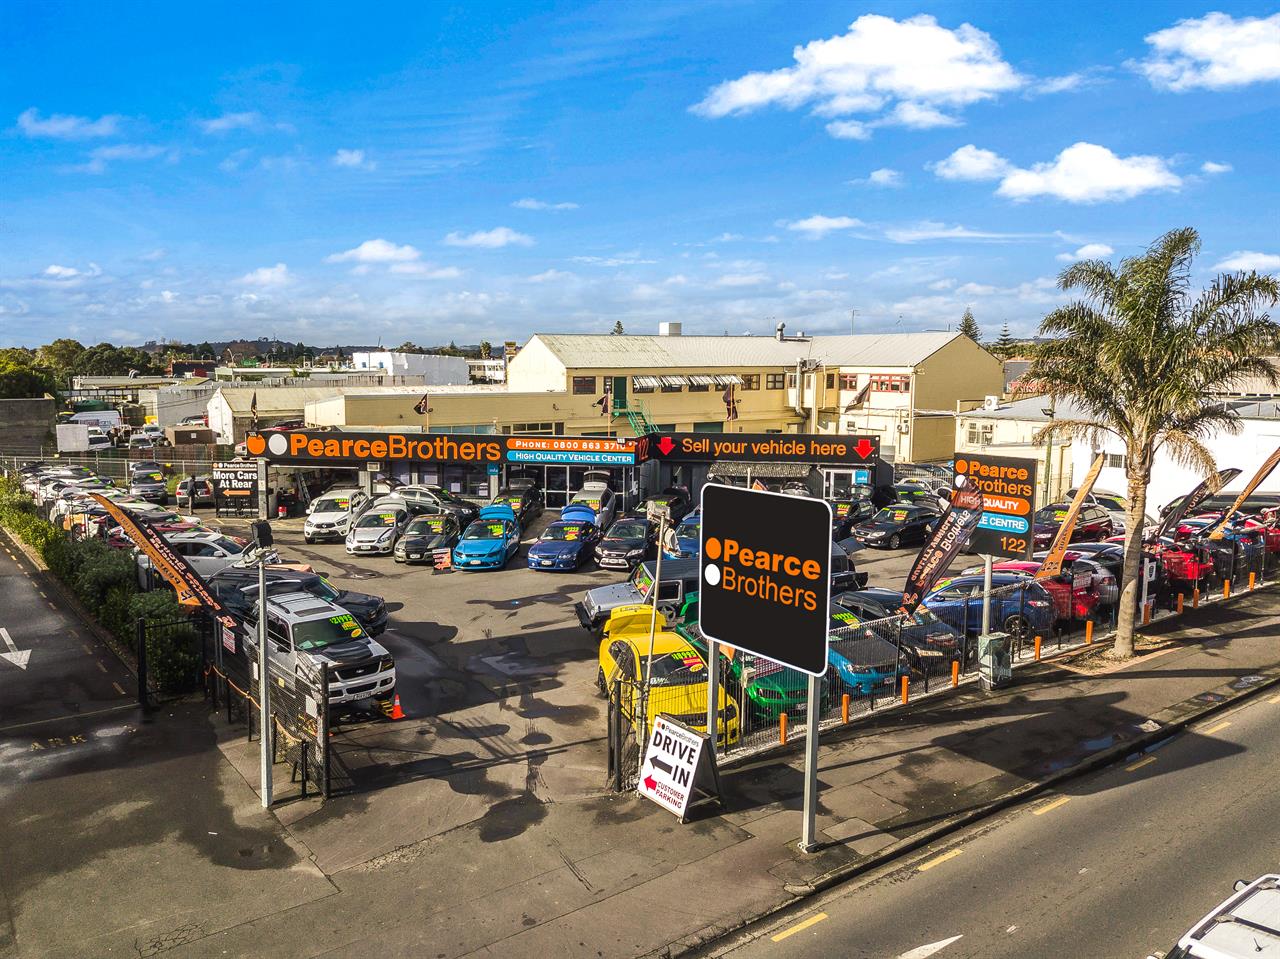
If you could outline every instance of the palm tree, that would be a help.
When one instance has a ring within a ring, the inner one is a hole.
[[[1124,659],[1133,655],[1133,634],[1148,483],[1157,450],[1207,475],[1216,465],[1202,440],[1218,431],[1239,432],[1236,413],[1215,397],[1249,376],[1275,383],[1277,378],[1270,359],[1280,348],[1280,326],[1265,312],[1280,300],[1280,287],[1275,278],[1251,272],[1222,274],[1196,296],[1189,287],[1192,262],[1201,247],[1197,231],[1185,227],[1165,234],[1142,255],[1123,260],[1118,269],[1101,260],[1081,260],[1060,273],[1060,289],[1082,291],[1084,299],[1053,310],[1041,323],[1040,334],[1056,337],[1039,347],[1026,377],[1056,401],[1069,400],[1081,413],[1080,418],[1054,421],[1037,435],[1037,443],[1046,437],[1087,439],[1097,445],[1104,433],[1117,437],[1125,444],[1128,503],[1122,586],[1114,656]]]

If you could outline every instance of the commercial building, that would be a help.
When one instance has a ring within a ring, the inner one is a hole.
[[[464,385],[470,382],[468,359],[463,357],[434,354],[407,353],[391,351],[353,351],[351,365],[355,371],[380,371],[393,376],[421,375],[425,385]]]
[[[1078,419],[1079,411],[1070,403],[1053,403],[1046,397],[1039,396],[1004,402],[994,395],[986,398],[982,406],[958,413],[955,418],[954,449],[956,453],[982,453],[1034,460],[1038,463],[1039,487],[1036,492],[1037,502],[1043,504],[1061,498],[1073,484],[1074,454],[1070,441],[1051,444],[1035,441],[1036,434],[1054,419]],[[1104,483],[1099,488],[1118,491]]]

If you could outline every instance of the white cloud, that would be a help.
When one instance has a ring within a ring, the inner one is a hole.
[[[894,188],[902,186],[904,181],[901,172],[890,168],[881,168],[871,172],[865,179],[861,179],[849,181],[853,185],[866,185],[885,188]]]
[[[1115,252],[1111,246],[1101,243],[1087,243],[1071,253],[1062,253],[1055,256],[1058,261],[1069,263],[1086,259],[1097,259],[1110,256]]]
[[[1207,175],[1216,175],[1228,173],[1233,171],[1233,167],[1231,164],[1211,161],[1206,161],[1200,166],[1201,172]]]
[[[400,246],[380,238],[364,241],[358,246],[340,253],[330,254],[324,261],[329,263],[352,262],[364,264],[387,263],[399,263],[419,260],[421,253],[414,247],[408,244]]]
[[[928,289],[935,291],[943,291],[951,289],[955,286],[955,279],[943,278],[927,284]]]
[[[281,262],[271,267],[264,267],[251,271],[240,278],[240,282],[247,285],[263,287],[278,287],[288,284],[293,278],[289,272],[286,264]]]
[[[940,26],[934,16],[920,15],[901,21],[869,13],[856,19],[844,34],[793,48],[795,65],[767,72],[753,72],[715,86],[691,110],[710,119],[741,114],[772,105],[794,110],[808,104],[818,116],[833,117],[875,112],[895,103],[883,122],[918,128],[955,124],[959,121],[937,109],[942,106],[961,107],[1022,87],[1027,81],[1002,59],[998,46],[988,34],[966,22],[953,30]],[[839,121],[826,126],[832,136],[848,139],[866,139],[868,127],[857,121]]]
[[[33,107],[22,112],[17,119],[18,129],[25,135],[32,138],[73,139],[88,139],[116,135],[122,116],[109,114],[94,120],[81,116],[58,114],[42,117],[37,109]]]
[[[478,231],[468,234],[457,232],[451,232],[442,241],[447,245],[454,246],[492,249],[505,247],[509,245],[530,246],[534,243],[533,238],[504,226],[500,226],[487,231]]]
[[[579,204],[572,202],[552,202],[531,198],[522,198],[510,204],[513,208],[536,211],[565,211],[579,209]]]
[[[757,286],[768,281],[769,277],[762,273],[752,273],[748,274],[724,274],[715,281],[715,287],[744,287]]]
[[[463,273],[459,268],[450,266],[443,267],[426,262],[412,261],[405,262],[394,262],[388,267],[388,272],[394,274],[412,276],[425,279],[451,279],[460,277]]]
[[[90,152],[88,163],[70,168],[73,172],[84,172],[94,174],[100,174],[106,171],[109,163],[116,161],[143,161],[164,156],[170,162],[177,162],[180,155],[179,150],[153,144],[116,144],[97,148]]]
[[[815,215],[785,224],[787,229],[803,233],[812,238],[820,238],[832,232],[845,230],[866,225],[862,221],[856,218],[845,216],[830,217],[823,215]]]
[[[235,150],[219,163],[219,168],[225,172],[234,172],[240,168],[252,155],[252,149],[246,148]]]
[[[955,291],[957,295],[964,296],[989,296],[999,292],[999,288],[994,286],[969,282],[958,287]]]
[[[823,275],[825,280],[832,281],[839,281],[847,279],[850,275],[846,272],[828,272]]]
[[[544,283],[576,279],[576,275],[570,272],[557,270],[553,268],[538,274],[531,275],[526,278],[528,283]]]
[[[1202,18],[1183,20],[1170,27],[1148,35],[1145,40],[1153,49],[1147,60],[1128,64],[1145,76],[1154,87],[1179,93],[1198,88],[1222,90],[1259,82],[1280,80],[1280,12],[1265,18],[1245,17],[1238,20],[1222,12],[1211,12]]]
[[[69,279],[83,275],[78,269],[57,264],[52,264],[43,271],[43,275],[55,279]]]
[[[1011,168],[1011,164],[992,151],[979,148],[970,143],[957,149],[945,159],[925,166],[941,178],[949,180],[977,181],[1002,178]]]
[[[257,127],[262,121],[261,115],[253,111],[225,113],[218,117],[199,121],[197,122],[204,134],[219,135],[239,129],[249,129]]]
[[[943,160],[926,166],[942,179],[975,181],[1000,179],[997,194],[1018,201],[1046,195],[1074,203],[1089,203],[1130,199],[1147,192],[1179,188],[1183,181],[1162,157],[1145,155],[1119,157],[1106,147],[1079,141],[1064,150],[1051,162],[1035,164],[1028,169],[1019,168],[993,152],[970,144],[960,148]]]
[[[664,285],[671,286],[685,286],[690,282],[684,274],[675,274],[668,277],[663,281]]]
[[[571,257],[572,262],[608,267],[655,264],[656,260],[643,258],[637,253],[624,253],[609,257],[593,256],[575,256]],[[712,257],[717,254],[708,254]]]
[[[1169,167],[1165,160],[1157,156],[1139,155],[1121,158],[1105,147],[1084,142],[1079,142],[1063,150],[1052,162],[1036,164],[1029,169],[1014,169],[1005,176],[996,193],[1015,200],[1024,200],[1040,196],[1048,196],[1074,203],[1088,203],[1129,199],[1147,192],[1179,188],[1183,182]]]
[[[886,238],[895,243],[909,243],[939,240],[962,240],[1009,241],[1028,238],[1032,234],[1005,233],[976,230],[959,225],[949,226],[943,223],[934,221],[922,221],[908,226],[889,227],[884,230]]]
[[[376,168],[376,163],[366,158],[365,151],[360,149],[347,149],[339,148],[335,153],[331,162],[336,166],[346,168],[372,170]]]
[[[162,259],[167,255],[167,251],[163,248],[157,248],[140,255],[139,259],[145,262],[156,262]]]
[[[1212,270],[1267,273],[1280,272],[1280,255],[1270,254],[1252,251],[1235,251],[1225,259],[1213,266]]]

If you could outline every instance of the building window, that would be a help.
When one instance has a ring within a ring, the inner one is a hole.
[[[661,393],[681,393],[683,388],[681,385],[665,385],[664,383],[661,387]]]
[[[782,373],[770,373],[766,375],[766,389],[771,390],[779,390],[783,389],[786,383],[786,375]]]
[[[967,428],[967,443],[971,446],[977,446],[990,445],[993,440],[993,425],[970,421]]]
[[[826,390],[834,390],[836,382],[836,373],[826,373]]]
[[[1124,469],[1127,465],[1126,454],[1107,453],[1104,465],[1109,468]]]
[[[650,386],[645,386],[633,385],[632,390],[633,394],[650,394],[654,392],[654,387]]]
[[[742,390],[759,390],[760,386],[760,374],[743,374],[741,378],[743,382],[740,388]]]
[[[871,391],[903,393],[910,393],[910,376],[905,374],[872,374],[870,382]]]
[[[840,375],[841,390],[856,391],[858,388],[858,374],[853,374],[845,373]]]
[[[786,373],[786,384],[787,388],[792,389],[796,388],[797,380],[796,373]]]
[[[572,377],[572,391],[574,395],[594,394],[596,390],[596,377],[592,376]]]
[[[709,391],[709,386],[705,384],[697,384],[691,383],[688,388],[690,393],[707,392]]]
[[[548,435],[562,435],[564,430],[564,422],[533,422],[529,423],[513,423],[503,429],[503,433]]]

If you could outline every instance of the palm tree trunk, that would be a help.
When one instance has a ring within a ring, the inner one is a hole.
[[[1141,586],[1143,532],[1145,520],[1145,506],[1147,495],[1147,482],[1144,470],[1134,470],[1131,459],[1128,474],[1127,523],[1116,636],[1112,655],[1117,658],[1128,658],[1134,655],[1134,631]]]

